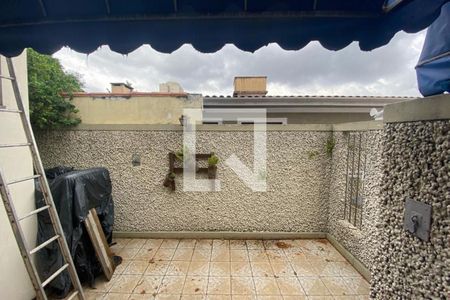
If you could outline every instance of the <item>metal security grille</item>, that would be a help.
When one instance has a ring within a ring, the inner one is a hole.
[[[367,132],[348,132],[347,145],[346,181],[344,211],[344,219],[356,227],[360,228],[362,224],[362,218],[364,202],[364,181],[366,168],[367,150]]]

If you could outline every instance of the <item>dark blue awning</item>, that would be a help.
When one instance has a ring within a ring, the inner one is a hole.
[[[419,89],[423,96],[429,96],[446,92],[450,92],[450,3],[446,3],[442,8],[441,16],[429,27],[423,49],[416,69]]]
[[[244,0],[79,0],[75,1],[61,0],[1,0],[0,5],[0,53],[9,56],[15,56],[27,47],[31,47],[42,53],[50,54],[55,52],[63,46],[67,46],[79,52],[88,53],[95,51],[100,45],[109,45],[112,50],[126,55],[143,44],[149,44],[155,49],[162,52],[172,52],[184,44],[192,44],[194,48],[202,52],[215,52],[228,43],[233,44],[244,51],[254,51],[261,47],[270,43],[278,43],[283,49],[294,50],[300,49],[312,41],[317,40],[327,49],[338,50],[357,40],[362,50],[371,50],[384,45],[399,31],[416,32],[425,28],[434,21],[439,14],[441,6],[449,0]]]

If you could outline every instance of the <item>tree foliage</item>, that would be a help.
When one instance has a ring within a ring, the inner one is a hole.
[[[43,129],[51,129],[72,126],[79,124],[81,120],[75,115],[77,111],[76,107],[71,102],[73,92],[82,91],[82,84],[78,75],[66,72],[58,60],[50,56],[41,54],[31,49],[27,49],[28,76],[30,113],[31,122],[34,128]]]

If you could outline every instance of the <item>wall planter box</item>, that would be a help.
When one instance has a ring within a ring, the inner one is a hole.
[[[175,167],[175,163],[177,160],[180,161],[180,158],[173,152],[169,152],[169,171],[163,183],[164,187],[169,187],[174,192],[176,188],[175,179],[175,174],[183,174],[183,167]],[[212,152],[208,154],[200,153],[195,154],[196,173],[203,173],[208,175],[208,179],[215,179],[217,174],[217,165],[208,165],[208,167],[198,167],[198,161],[207,161],[216,155]],[[183,163],[183,161],[180,162]]]

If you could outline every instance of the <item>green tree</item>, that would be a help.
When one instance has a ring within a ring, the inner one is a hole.
[[[75,115],[77,111],[76,107],[71,102],[72,96],[74,92],[82,91],[82,83],[78,75],[66,72],[58,60],[50,56],[41,54],[31,49],[27,49],[28,78],[30,110],[30,119],[34,128],[41,129],[48,129],[72,126],[79,124],[81,120]]]

